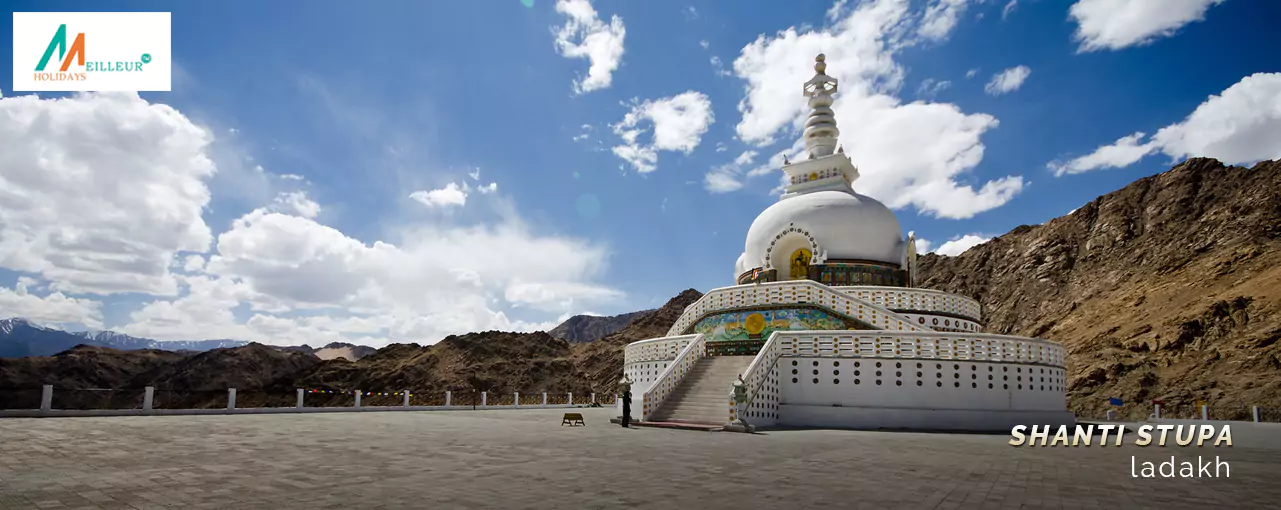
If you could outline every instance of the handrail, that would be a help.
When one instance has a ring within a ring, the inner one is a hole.
[[[777,331],[771,334],[756,356],[743,373],[742,378],[747,391],[747,398],[746,402],[749,406],[753,401],[763,381],[769,374],[782,354],[780,337],[784,332]],[[733,385],[731,384],[729,399],[732,415],[736,412]]]
[[[812,330],[808,331],[779,331],[770,336],[772,340],[776,336],[783,356],[867,358],[987,361],[1031,363],[1057,367],[1065,367],[1066,349],[1056,342],[1041,339],[981,333],[952,332],[860,331],[842,331]]]
[[[862,299],[858,294],[863,293],[871,295],[879,294],[881,299],[869,299],[874,303],[894,310],[914,309],[918,311],[931,311],[951,313],[977,321],[981,320],[982,305],[976,300],[967,296],[933,289],[902,287],[872,286],[833,286],[832,289]],[[899,303],[896,307],[888,301],[901,301],[899,294],[914,295],[922,300],[935,299],[946,302],[952,300],[954,307],[937,307],[925,306],[917,308],[912,308]]]
[[[698,361],[706,355],[706,339],[704,335],[699,334],[677,354],[676,358],[667,366],[655,381],[653,385],[644,393],[642,403],[642,420],[648,421],[652,415]]]
[[[677,335],[703,317],[713,312],[746,306],[780,304],[814,304],[827,306],[838,313],[847,314],[876,327],[893,322],[900,330],[915,331],[933,331],[932,328],[916,324],[905,317],[884,307],[833,289],[832,287],[808,280],[792,280],[790,281],[742,285],[713,289],[687,307],[668,332],[668,336]],[[739,292],[753,294],[752,302],[740,305],[709,307],[709,303]],[[790,288],[794,292],[802,288],[807,292],[812,291],[819,296],[813,297],[792,296],[786,291]],[[764,293],[768,298],[773,291],[778,291],[778,300],[761,302],[757,295]],[[868,311],[866,317],[861,315],[863,310],[856,314],[852,305],[860,305]]]

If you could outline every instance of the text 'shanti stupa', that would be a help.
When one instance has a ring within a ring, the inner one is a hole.
[[[838,146],[839,132],[831,106],[838,82],[826,74],[824,55],[816,57],[815,75],[802,87],[811,109],[802,134],[809,159],[784,164],[788,182],[780,201],[765,209],[750,226],[743,251],[735,265],[736,285],[712,290],[687,308],[665,337],[636,342],[626,346],[624,371],[638,402],[632,406],[632,420],[659,422],[877,428],[1005,430],[1016,424],[1071,424],[1075,419],[1066,409],[1066,379],[1063,347],[1045,340],[982,333],[979,303],[964,296],[916,288],[915,239],[904,239],[895,215],[883,204],[852,189],[860,172]]]

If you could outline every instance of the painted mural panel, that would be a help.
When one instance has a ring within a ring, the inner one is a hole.
[[[691,333],[705,334],[708,342],[719,341],[732,341],[764,339],[775,331],[798,330],[843,330],[858,329],[853,324],[838,316],[822,310],[811,308],[782,308],[776,309],[748,310],[728,312],[705,317],[693,326]]]

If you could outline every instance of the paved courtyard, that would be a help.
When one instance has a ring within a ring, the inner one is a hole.
[[[1234,448],[1013,448],[1005,435],[959,435],[821,430],[771,431],[754,435],[626,428],[608,425],[609,409],[583,409],[588,427],[560,427],[561,410],[521,410],[339,413],[329,414],[24,419],[0,419],[0,508],[362,508],[735,508],[960,508],[1275,507],[1281,499],[1281,450],[1237,444]],[[1132,479],[1130,457],[1158,461],[1173,454],[1181,458],[1207,455],[1231,462],[1231,478]]]

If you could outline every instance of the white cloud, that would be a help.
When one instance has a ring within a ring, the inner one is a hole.
[[[683,11],[687,18],[691,20],[693,19],[697,19],[698,13],[694,6],[689,6]]]
[[[695,91],[688,91],[674,96],[634,104],[621,122],[612,126],[615,132],[625,143],[612,149],[615,154],[629,163],[639,172],[645,173],[656,170],[658,151],[673,151],[688,154],[700,143],[703,135],[714,121],[710,100],[706,95]],[[648,144],[641,143],[638,138],[647,131],[641,124],[646,121],[652,123],[652,142]]]
[[[297,174],[282,174],[278,177],[284,180],[292,180],[301,181],[306,179],[302,176]]]
[[[608,253],[604,247],[572,238],[537,236],[514,217],[494,226],[453,227],[433,225],[408,227],[399,233],[400,242],[366,244],[311,219],[258,209],[233,222],[231,229],[218,236],[217,248],[206,266],[206,275],[180,276],[187,293],[178,299],[151,301],[134,313],[122,332],[162,339],[205,338],[236,338],[278,344],[353,341],[341,335],[360,332],[362,342],[377,346],[391,341],[432,343],[449,334],[495,329],[529,331],[555,325],[513,319],[494,309],[495,299],[510,306],[560,314],[593,303],[619,299],[622,293],[592,281],[603,274]],[[236,321],[232,310],[247,302],[255,313],[247,322]],[[315,315],[290,317],[279,315],[290,311]],[[556,268],[550,271],[530,271],[531,267]]]
[[[75,293],[104,293],[132,292],[172,295],[179,290],[169,265],[178,251],[205,252],[213,238],[201,215],[211,198],[206,182],[215,173],[215,165],[207,153],[213,135],[169,106],[149,103],[134,94],[81,94],[59,99],[42,99],[33,94],[0,99],[0,268],[36,274],[51,282],[51,289]]]
[[[193,273],[203,271],[206,261],[204,257],[200,255],[189,255],[184,260],[182,267],[184,271]]]
[[[1009,0],[1003,8],[1002,11],[1002,20],[1007,19],[1013,12],[1017,7],[1018,3],[1018,0]]]
[[[308,198],[305,192],[299,191],[280,193],[273,202],[272,206],[273,210],[291,214],[296,214],[308,218],[314,218],[319,215],[321,208],[319,204]]]
[[[975,68],[971,68],[966,72],[965,77],[968,79],[972,78],[977,75],[980,70],[981,69]]]
[[[705,50],[709,49],[710,45],[708,41],[704,39],[699,41],[699,45]]]
[[[990,81],[985,86],[984,91],[990,95],[997,96],[1011,92],[1019,89],[1029,76],[1031,72],[1030,68],[1024,65],[1008,68],[994,75]]]
[[[935,41],[946,40],[957,24],[959,19],[974,0],[930,0],[918,29],[918,34],[925,39]]]
[[[612,80],[612,75],[620,65],[624,50],[625,29],[622,19],[616,15],[611,17],[610,23],[606,24],[599,19],[596,11],[588,0],[558,0],[556,7],[557,12],[567,17],[565,24],[557,29],[555,45],[562,55],[568,58],[587,58],[590,63],[587,77],[573,83],[575,92],[580,94],[610,87]]]
[[[916,249],[918,254],[931,253],[932,242],[926,239],[920,238],[916,238]]]
[[[1070,160],[1066,163],[1051,162],[1048,166],[1057,177],[1066,174],[1075,174],[1097,169],[1125,167],[1136,162],[1158,148],[1152,144],[1139,144],[1140,140],[1146,135],[1141,132],[1137,132],[1131,135],[1120,138],[1113,144],[1099,147],[1091,154]]]
[[[450,182],[443,188],[426,191],[421,190],[411,193],[408,197],[431,208],[442,208],[465,205],[468,194],[468,191],[463,188],[467,185],[460,186],[456,183]]]
[[[944,243],[932,252],[942,255],[951,256],[957,256],[973,247],[989,241],[992,238],[983,236],[976,234],[969,234],[956,238],[954,238]]]
[[[1077,52],[1088,52],[1102,50],[1117,50],[1132,46],[1148,44],[1158,39],[1172,36],[1180,28],[1192,22],[1203,20],[1208,8],[1225,0],[1079,0],[1069,8],[1069,18],[1078,24],[1074,38],[1080,45]]]
[[[1021,175],[970,184],[966,174],[982,160],[985,147],[980,140],[982,134],[998,125],[997,119],[984,113],[968,114],[952,103],[904,103],[894,95],[902,83],[904,71],[892,58],[895,51],[914,40],[904,38],[916,33],[906,0],[878,0],[859,4],[852,11],[839,7],[833,25],[816,31],[799,32],[794,27],[759,39],[746,46],[734,63],[735,73],[747,83],[747,93],[738,108],[744,115],[736,130],[741,140],[762,147],[774,144],[778,135],[798,136],[808,111],[800,91],[800,84],[813,75],[813,59],[817,53],[826,53],[829,74],[840,80],[840,90],[834,108],[846,153],[859,166],[861,177],[854,185],[857,190],[881,200],[894,209],[912,205],[922,213],[945,218],[966,218],[1004,204],[1024,187]]]
[[[0,286],[0,317],[23,317],[37,323],[53,324],[62,323],[78,323],[93,329],[100,329],[102,325],[102,303],[94,300],[69,297],[60,292],[54,292],[43,297],[30,293],[29,289],[35,286],[35,280],[28,277],[20,277],[13,289]]]
[[[722,77],[732,76],[732,73],[724,68],[724,64],[720,57],[712,55],[709,60],[712,66],[715,75]]]
[[[931,99],[937,96],[937,94],[951,87],[951,82],[946,80],[935,80],[931,78],[927,78],[921,82],[917,90],[916,95],[921,98]]]
[[[492,182],[486,185],[481,185],[476,188],[481,194],[489,194],[497,192],[498,185],[496,182]]]
[[[1249,164],[1264,160],[1281,158],[1281,144],[1276,143],[1281,129],[1281,73],[1258,73],[1243,78],[1218,95],[1212,95],[1182,121],[1162,128],[1144,142],[1142,132],[1123,137],[1112,144],[1100,147],[1090,154],[1061,163],[1053,162],[1047,166],[1058,175],[1077,173],[1103,168],[1127,166],[1158,150],[1176,160],[1188,157],[1211,157],[1228,164]]]

